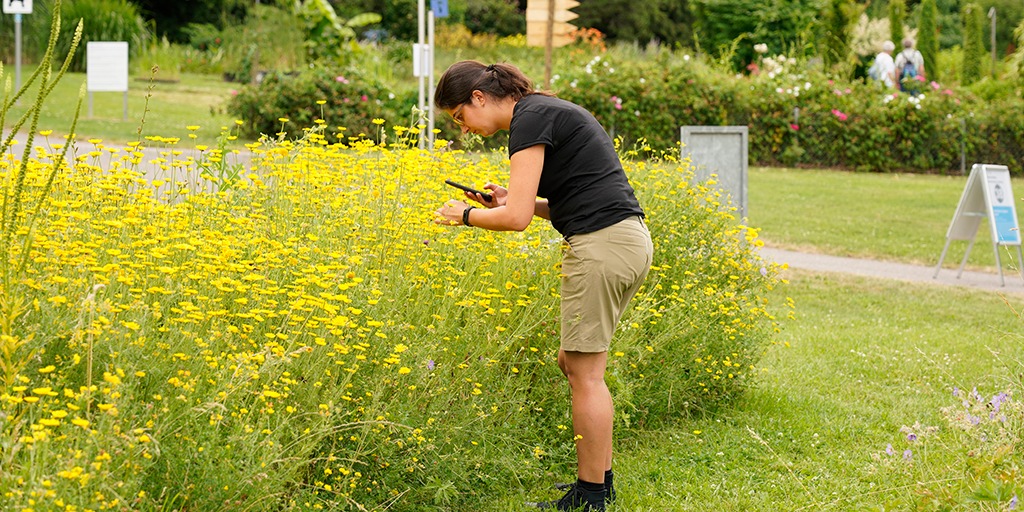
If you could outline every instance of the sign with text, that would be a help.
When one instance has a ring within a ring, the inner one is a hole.
[[[947,232],[945,245],[935,272],[936,277],[952,240],[968,241],[969,245],[960,266],[961,274],[974,243],[977,232],[983,219],[988,221],[991,237],[995,250],[995,256],[1001,279],[1002,273],[999,246],[1016,246],[1020,257],[1022,242],[1011,185],[1010,172],[1005,165],[975,164],[972,168],[952,221]]]
[[[449,16],[449,11],[448,4],[447,0],[430,0],[431,10],[434,14],[434,18],[444,18]]]
[[[102,92],[106,91],[123,92],[128,92],[128,42],[88,42],[86,51],[87,71],[87,91],[92,92]]]
[[[8,14],[32,14],[32,0],[0,0],[2,3],[3,13]]]

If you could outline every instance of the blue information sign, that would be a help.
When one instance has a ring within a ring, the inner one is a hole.
[[[431,0],[430,4],[435,18],[441,18],[448,17],[449,15],[448,3],[447,0]]]

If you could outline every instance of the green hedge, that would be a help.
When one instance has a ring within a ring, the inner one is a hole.
[[[228,104],[227,111],[243,120],[242,134],[247,137],[256,137],[262,134],[272,135],[284,131],[295,131],[288,127],[313,127],[318,119],[325,121],[329,128],[328,132],[335,133],[337,127],[345,127],[343,137],[377,133],[373,120],[378,118],[401,123],[410,118],[415,99],[394,91],[388,86],[376,80],[363,78],[358,69],[337,70],[317,67],[298,73],[269,72],[258,84],[245,86]]]
[[[739,75],[680,52],[656,51],[642,53],[610,52],[594,57],[577,52],[560,64],[551,84],[558,96],[588,107],[609,132],[629,145],[641,140],[658,149],[678,147],[681,125],[748,125],[750,164],[839,168],[877,172],[960,173],[962,147],[966,152],[967,167],[976,162],[1007,164],[1015,174],[1024,171],[1024,106],[1019,85],[984,79],[970,88],[951,87],[934,82],[923,84],[921,97],[884,89],[877,83],[863,80],[839,81],[802,62],[781,57],[759,59],[750,74]],[[347,126],[350,134],[369,132],[374,117],[407,126],[415,101],[414,92],[399,93],[373,79],[362,79],[355,68],[344,73],[318,68],[295,75],[270,75],[259,85],[247,87],[230,103],[229,111],[245,120],[249,134],[276,133],[283,127],[278,118],[287,118],[301,126],[307,126],[324,117],[330,126]],[[458,130],[443,115],[437,115],[438,138],[458,140]],[[504,136],[485,140],[485,147],[501,147]]]
[[[923,85],[924,95],[915,97],[882,89],[876,82],[840,82],[789,59],[764,59],[750,76],[722,73],[694,58],[686,59],[677,54],[665,53],[643,63],[640,59],[617,59],[613,56],[592,60],[559,77],[555,85],[559,96],[586,106],[610,130],[627,141],[645,139],[653,146],[663,148],[678,144],[680,125],[748,125],[751,162],[756,165],[798,165],[886,172],[960,172],[962,143],[968,166],[974,162],[1001,163],[1020,173],[1024,164],[1024,104],[1018,91],[1003,91],[998,97],[982,99],[967,89],[949,87],[933,82]]]

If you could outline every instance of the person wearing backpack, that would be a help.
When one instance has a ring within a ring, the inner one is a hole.
[[[895,66],[892,54],[895,49],[895,44],[891,41],[885,41],[882,45],[882,51],[877,54],[872,65],[868,70],[868,74],[871,79],[879,81],[883,83],[886,89],[890,89],[894,87]]]
[[[898,84],[901,91],[915,93],[919,90],[919,84],[925,80],[925,73],[923,56],[920,52],[914,48],[914,41],[909,38],[903,39],[903,50],[899,53],[895,59],[895,72],[894,81]]]

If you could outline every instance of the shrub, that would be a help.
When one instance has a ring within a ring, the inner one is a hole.
[[[351,135],[376,133],[375,119],[406,119],[416,99],[397,96],[387,85],[366,78],[356,69],[334,70],[319,66],[299,73],[285,73],[275,72],[267,74],[260,83],[246,86],[228,103],[228,112],[244,121],[243,135],[256,138],[261,134],[274,134],[282,131],[282,119],[288,119],[292,126],[313,126],[319,119],[332,127],[345,127]]]
[[[679,52],[647,51],[641,58],[618,50],[581,62],[564,65],[552,86],[560,96],[587,107],[610,132],[629,142],[643,139],[659,150],[677,146],[681,125],[748,125],[750,162],[760,165],[793,164],[875,171],[960,172],[961,144],[969,161],[1000,162],[1019,172],[1023,142],[1017,113],[1022,111],[1018,85],[984,79],[970,90],[930,81],[919,96],[883,90],[877,82],[835,80],[805,62],[786,56],[765,57],[756,62],[750,75],[740,76]]]

